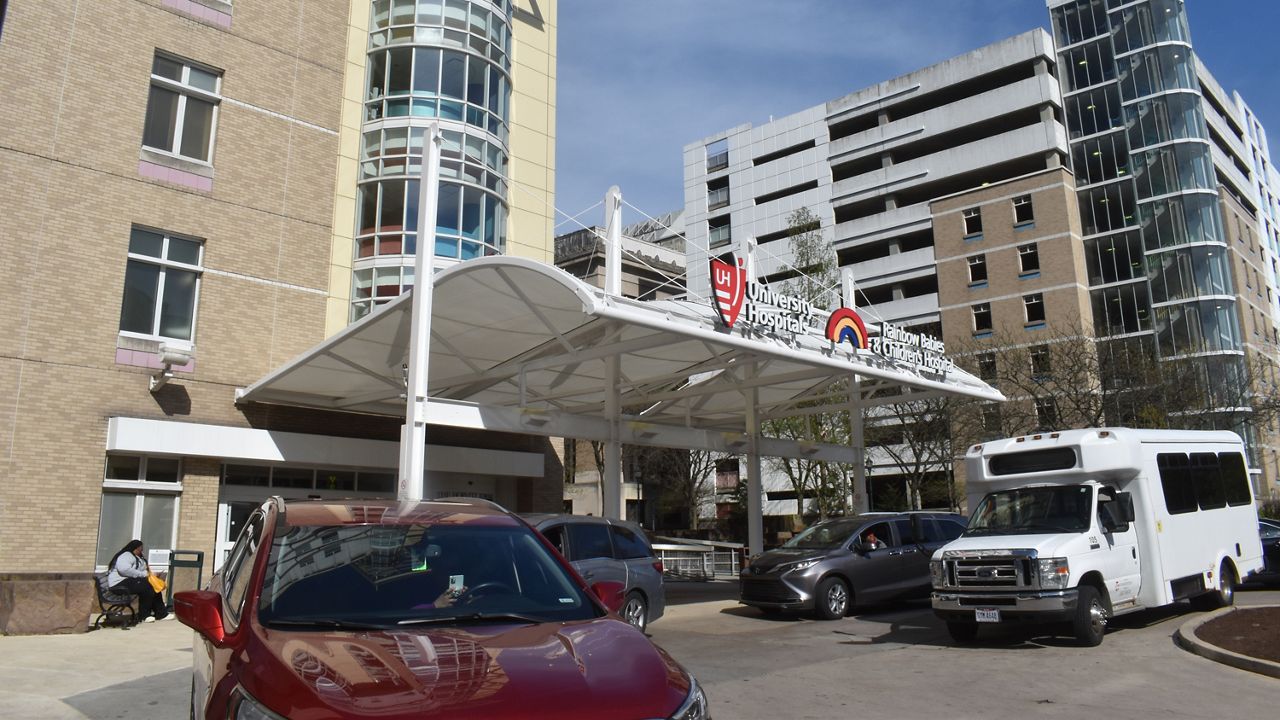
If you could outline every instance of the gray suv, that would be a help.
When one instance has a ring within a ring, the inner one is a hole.
[[[966,519],[957,513],[910,512],[906,513],[873,513],[824,521],[811,526],[780,547],[753,558],[740,575],[740,602],[773,614],[786,610],[813,610],[820,619],[837,619],[847,615],[856,604],[869,604],[913,596],[928,597],[930,590],[929,560],[935,550],[964,532]]]
[[[624,603],[619,613],[625,620],[641,630],[662,616],[665,606],[663,568],[640,527],[629,522],[598,517],[563,514],[529,514],[523,516],[527,522],[542,533],[574,567],[588,584],[603,581],[622,582],[626,588]]]

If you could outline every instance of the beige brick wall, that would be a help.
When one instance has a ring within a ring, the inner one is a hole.
[[[1023,332],[1026,324],[1023,297],[1035,293],[1043,294],[1046,314],[1046,331],[1026,330],[1026,343],[1037,342],[1036,334],[1092,334],[1092,318],[1074,182],[1070,173],[1063,169],[1052,169],[946,198],[932,204],[935,251],[944,339],[956,349],[974,349]],[[995,335],[990,340],[974,339],[972,305],[985,302],[990,304]],[[1031,196],[1035,223],[1030,227],[1015,228],[1012,199],[1026,194]],[[1018,247],[1035,243],[1040,265],[1037,277],[1021,277]],[[977,254],[985,255],[988,277],[986,287],[970,287],[968,257]],[[982,209],[982,239],[965,239],[962,211],[974,207]]]
[[[102,491],[107,419],[116,415],[247,426],[249,422],[234,404],[234,391],[323,339],[346,31],[349,0],[236,0],[229,31],[196,21],[151,0],[82,0],[9,4],[0,58],[0,239],[0,413],[0,571],[83,571],[92,569]],[[194,373],[181,373],[158,394],[148,392],[149,369],[116,364],[117,336],[130,227],[136,223],[203,239],[206,247],[196,323]],[[147,179],[138,170],[151,62],[157,47],[224,71],[209,192]],[[216,459],[187,458],[178,544],[208,551],[212,557],[218,488]]]

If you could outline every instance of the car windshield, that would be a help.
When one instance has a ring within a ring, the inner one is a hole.
[[[850,537],[862,521],[829,521],[816,524],[806,529],[782,545],[783,548],[796,549],[826,549],[840,546]]]
[[[1092,487],[1084,485],[1033,487],[990,493],[980,503],[970,519],[964,536],[980,535],[1065,532],[1082,532],[1089,529],[1093,497]]]
[[[259,621],[270,626],[333,628],[350,627],[385,627],[413,623],[452,623],[496,621],[551,622],[584,619],[598,616],[601,612],[531,531],[522,527],[408,524],[398,525],[305,526],[282,529],[273,540],[259,605]]]

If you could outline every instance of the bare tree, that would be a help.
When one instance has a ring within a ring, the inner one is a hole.
[[[796,274],[782,283],[782,292],[807,301],[819,308],[829,308],[838,303],[838,289],[839,285],[836,253],[822,231],[820,218],[807,208],[800,208],[789,215],[787,220],[792,265]],[[846,468],[839,464],[807,459],[775,458],[770,463],[787,478],[796,496],[798,513],[804,515],[806,511],[806,501],[811,501],[819,517],[824,519],[834,514],[843,514],[846,510],[848,493]],[[766,432],[771,436],[805,442],[848,443],[848,414],[836,412],[770,420],[765,423]]]
[[[722,458],[720,454],[704,450],[662,450],[648,447],[642,455],[646,477],[657,477],[661,488],[659,506],[666,513],[680,512],[685,515],[687,528],[694,530],[699,530],[699,510],[705,505],[714,501],[716,493],[715,478],[716,464]]]
[[[953,417],[965,401],[954,397],[943,396],[914,400],[910,399],[881,406],[874,415],[876,421],[868,423],[867,431],[868,445],[877,445],[899,471],[906,485],[906,504],[911,509],[922,509],[926,485],[941,480],[946,483],[945,491],[949,506],[956,507],[956,499],[950,469],[953,458]]]

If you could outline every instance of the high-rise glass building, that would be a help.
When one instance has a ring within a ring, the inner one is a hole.
[[[1200,362],[1207,388],[1227,386],[1242,374],[1244,353],[1226,229],[1220,206],[1220,184],[1228,194],[1233,189],[1214,170],[1214,147],[1182,0],[1049,0],[1072,164],[1075,173],[1085,249],[1091,265],[1106,266],[1110,271],[1089,278],[1095,333],[1100,339],[1151,336],[1159,358]],[[1100,263],[1095,261],[1118,253],[1130,259],[1123,263]],[[1234,188],[1238,196],[1252,195],[1250,187]]]

